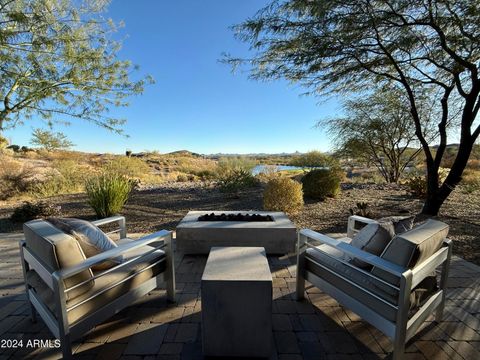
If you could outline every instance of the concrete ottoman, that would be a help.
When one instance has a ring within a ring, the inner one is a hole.
[[[272,324],[272,279],[264,247],[213,247],[209,255],[201,281],[202,331],[203,352],[204,356],[212,356],[269,357],[271,350]]]

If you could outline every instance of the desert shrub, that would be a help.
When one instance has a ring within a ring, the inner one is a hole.
[[[9,143],[8,139],[1,135],[0,136],[0,149],[2,149],[6,148],[9,144]]]
[[[297,213],[299,211],[304,207],[302,185],[298,182],[286,177],[279,177],[273,179],[268,182],[263,195],[263,205],[265,210],[274,211],[282,211],[291,214]]]
[[[20,150],[20,146],[18,145],[13,144],[8,146],[5,148],[13,150],[15,152],[19,152]]]
[[[201,181],[211,180],[215,179],[216,174],[214,170],[206,169],[202,169],[204,170],[200,170],[195,174]]]
[[[139,158],[135,157],[117,156],[108,162],[104,167],[105,171],[125,176],[129,178],[144,179],[142,178],[151,173],[151,170],[148,164],[143,160]]]
[[[426,175],[420,175],[416,174],[408,177],[404,183],[408,186],[411,193],[415,196],[421,198],[425,198],[427,194],[427,182]],[[444,168],[440,167],[438,171],[440,185],[444,181],[448,174],[449,169]]]
[[[216,163],[209,159],[197,158],[186,156],[182,156],[175,159],[176,163],[174,165],[180,172],[196,176],[203,180],[211,180],[215,178],[216,172]],[[170,159],[171,162],[174,159]]]
[[[319,151],[311,151],[300,155],[294,156],[290,162],[290,165],[299,167],[304,168],[329,168],[338,164],[336,160],[332,157]]]
[[[188,180],[188,179],[187,175],[183,174],[179,174],[178,176],[177,174],[177,182],[187,182]]]
[[[480,190],[480,171],[471,169],[465,169],[462,176],[461,186],[462,192],[469,194],[474,192]]]
[[[272,165],[264,165],[262,171],[256,175],[256,178],[260,180],[261,182],[266,183],[267,183],[276,178],[280,176],[278,166]]]
[[[255,160],[244,157],[226,157],[219,159],[216,171],[216,176],[217,184],[221,191],[226,192],[235,192],[245,188],[254,186],[258,183],[252,174],[252,170],[256,164]]]
[[[408,177],[406,179],[403,183],[409,187],[410,193],[417,197],[421,198],[425,198],[427,194],[427,179],[425,174],[421,174],[417,173],[413,173]],[[448,175],[449,169],[440,167],[438,171],[439,179],[439,185],[443,182]]]
[[[29,180],[32,174],[31,169],[26,167],[20,162],[13,159],[7,156],[0,155],[0,200],[4,200],[28,191],[31,186],[31,181]]]
[[[64,194],[80,192],[83,190],[85,181],[88,173],[89,173],[87,167],[83,166],[72,160],[57,160],[52,162],[52,170],[47,175],[45,180],[37,183],[31,191],[34,196],[39,197],[46,197],[60,194]]]
[[[256,179],[253,176],[250,171],[247,171],[243,169],[234,169],[227,172],[220,177],[217,182],[217,185],[222,192],[236,192],[243,189],[255,186],[257,183]]]
[[[13,222],[17,222],[21,223],[29,221],[34,219],[41,218],[56,216],[60,215],[60,206],[47,203],[47,202],[42,201],[34,203],[30,202],[25,202],[20,206],[14,209],[14,211],[10,218]]]
[[[256,161],[252,159],[245,157],[223,157],[218,160],[217,169],[216,167],[217,176],[220,177],[227,175],[231,172],[235,170],[242,170],[250,173],[256,165]]]
[[[308,197],[314,199],[318,199],[322,200],[327,197],[333,197],[337,196],[340,191],[340,185],[341,177],[338,171],[329,169],[317,169],[311,171],[305,175],[302,179],[303,189],[304,194]]]
[[[88,204],[92,207],[99,218],[109,217],[120,212],[127,201],[132,190],[135,185],[135,181],[121,174],[110,172],[103,172],[86,180],[85,187],[88,199]]]
[[[369,209],[368,211],[369,205],[369,204],[365,202],[357,202],[355,207],[354,208],[350,208],[349,211],[351,215],[356,215],[368,218],[373,218],[373,216]]]

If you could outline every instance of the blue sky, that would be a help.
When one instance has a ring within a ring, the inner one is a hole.
[[[259,82],[248,79],[246,73],[238,72],[233,74],[228,66],[218,62],[223,51],[236,56],[249,56],[248,47],[234,38],[229,26],[239,23],[255,13],[267,1],[259,0],[227,1],[223,0],[137,1],[113,0],[109,7],[107,15],[117,21],[124,20],[125,26],[118,35],[125,38],[119,56],[141,66],[137,76],[150,73],[157,83],[146,87],[144,94],[131,99],[129,108],[111,109],[111,113],[128,120],[125,131],[130,137],[124,138],[85,122],[74,121],[69,127],[57,125],[56,130],[64,132],[76,145],[75,150],[98,152],[123,153],[127,148],[137,152],[147,150],[157,150],[163,153],[183,149],[205,154],[214,153],[272,153],[317,150],[328,151],[331,145],[325,133],[314,127],[316,121],[321,118],[335,115],[339,110],[338,104],[333,100],[319,104],[319,99],[299,95],[305,90],[282,81],[270,82]],[[28,145],[33,127],[41,127],[43,123],[34,121],[5,133],[14,144]]]

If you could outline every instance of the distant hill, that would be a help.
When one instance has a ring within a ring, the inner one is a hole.
[[[203,157],[202,155],[197,153],[191,152],[187,150],[177,150],[179,151],[175,151],[168,153],[164,154],[166,155],[177,156],[182,156],[199,157]]]

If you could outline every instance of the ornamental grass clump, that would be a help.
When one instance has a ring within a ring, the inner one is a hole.
[[[270,211],[282,211],[288,214],[294,214],[300,211],[303,207],[304,202],[303,197],[302,185],[298,182],[287,177],[278,177],[269,181],[266,186],[263,197],[263,201],[264,209]]]
[[[135,181],[123,175],[113,172],[103,172],[100,174],[89,178],[86,182],[85,187],[88,198],[88,203],[94,210],[97,216],[100,218],[108,217],[119,213],[127,201],[131,192],[135,185]]]

